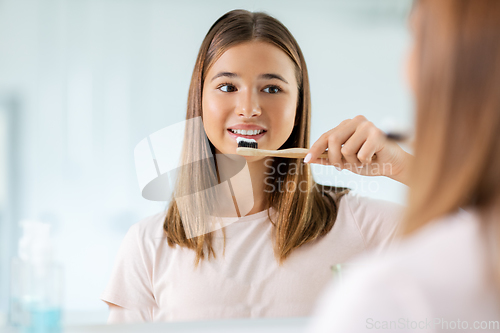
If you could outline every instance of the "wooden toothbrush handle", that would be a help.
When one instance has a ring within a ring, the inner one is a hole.
[[[288,148],[290,149],[276,150],[269,150],[268,152],[274,154],[272,155],[267,155],[270,156],[280,157],[291,158],[305,158],[309,150],[310,149],[300,148]],[[325,152],[321,154],[318,158],[328,158],[328,154],[325,150]]]
[[[277,157],[294,158],[304,158],[307,154],[309,150],[310,149],[300,148],[288,148],[290,149],[276,150],[267,150],[253,149],[255,150],[259,150],[263,152],[266,152],[265,155],[259,155],[262,156],[273,156]],[[318,158],[328,158],[328,153],[326,150],[325,152],[321,154]],[[376,154],[372,157],[372,161],[376,160],[377,155]],[[341,158],[345,160],[345,156],[341,156],[343,157]]]
[[[270,150],[258,149],[242,147],[237,148],[237,153],[244,156],[268,156],[272,157],[293,158],[304,158],[307,154],[309,150],[304,148],[292,148],[280,150]],[[328,158],[327,152],[325,152],[318,158]]]

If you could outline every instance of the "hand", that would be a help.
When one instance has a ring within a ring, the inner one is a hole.
[[[359,115],[352,119],[345,120],[336,127],[325,133],[313,144],[304,160],[307,163],[315,163],[327,165],[333,165],[339,170],[346,169],[354,173],[367,176],[386,176],[408,185],[408,168],[413,156],[407,153],[394,141],[387,138],[385,133],[376,127],[363,116]],[[318,158],[328,147],[328,158],[324,159]]]

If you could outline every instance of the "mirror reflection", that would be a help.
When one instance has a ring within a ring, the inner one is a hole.
[[[391,245],[401,217],[406,193],[406,171],[411,159],[411,145],[394,140],[411,136],[412,116],[404,58],[408,43],[407,20],[410,1],[351,1],[278,3],[256,2],[254,6],[195,2],[189,4],[149,1],[58,2],[46,7],[28,7],[9,0],[2,2],[4,24],[11,28],[0,38],[2,78],[0,125],[4,127],[0,162],[1,192],[2,294],[9,294],[1,302],[2,322],[23,325],[18,309],[28,309],[26,294],[38,295],[40,300],[29,305],[41,313],[47,309],[65,326],[114,323],[195,321],[237,318],[293,318],[310,316],[320,294],[332,278],[332,266],[344,264],[367,251],[382,252]],[[12,257],[22,258],[49,280],[45,267],[63,266],[62,301],[43,303],[44,298],[17,280],[29,269],[11,269]],[[242,157],[237,150],[243,138],[260,154]],[[154,133],[176,127],[184,130],[156,142]],[[275,153],[299,148],[291,158]],[[138,157],[137,148],[142,141],[146,153]],[[149,170],[154,175],[146,179],[140,175]]]

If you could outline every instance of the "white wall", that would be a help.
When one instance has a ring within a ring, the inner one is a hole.
[[[141,197],[135,176],[133,147],[150,133],[183,119],[190,76],[201,41],[212,23],[226,11],[237,8],[265,11],[281,20],[296,37],[305,55],[310,75],[313,107],[312,141],[347,118],[362,114],[380,126],[388,117],[404,124],[412,124],[411,100],[404,84],[403,57],[409,41],[404,14],[409,2],[400,0],[272,1],[193,1],[189,2],[149,0],[2,0],[0,4],[0,95],[19,97],[21,103],[19,144],[16,148],[21,164],[19,182],[19,218],[37,218],[54,224],[58,259],[64,263],[66,271],[65,306],[68,311],[93,311],[100,314],[86,321],[102,321],[107,308],[98,298],[106,284],[121,240],[130,225],[164,208],[165,204],[146,201]],[[361,193],[403,203],[406,187],[389,179],[370,179],[371,187],[361,188],[361,178],[344,171],[341,175],[329,168],[318,180],[350,181]]]
[[[0,271],[4,274],[0,274],[0,295],[4,295],[7,290],[6,273],[8,269],[7,266],[9,259],[10,245],[9,243],[7,217],[7,180],[8,182],[7,169],[8,144],[7,125],[8,120],[7,117],[7,112],[4,105],[0,104],[0,185],[1,183],[0,190]],[[5,299],[4,302],[0,308],[0,327],[6,322],[5,313],[1,311],[6,305]],[[8,297],[1,297],[6,299]]]

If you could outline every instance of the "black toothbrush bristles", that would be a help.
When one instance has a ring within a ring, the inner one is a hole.
[[[239,137],[238,136],[237,141],[238,148],[243,147],[258,149],[258,145],[257,141],[253,139],[250,139]]]

